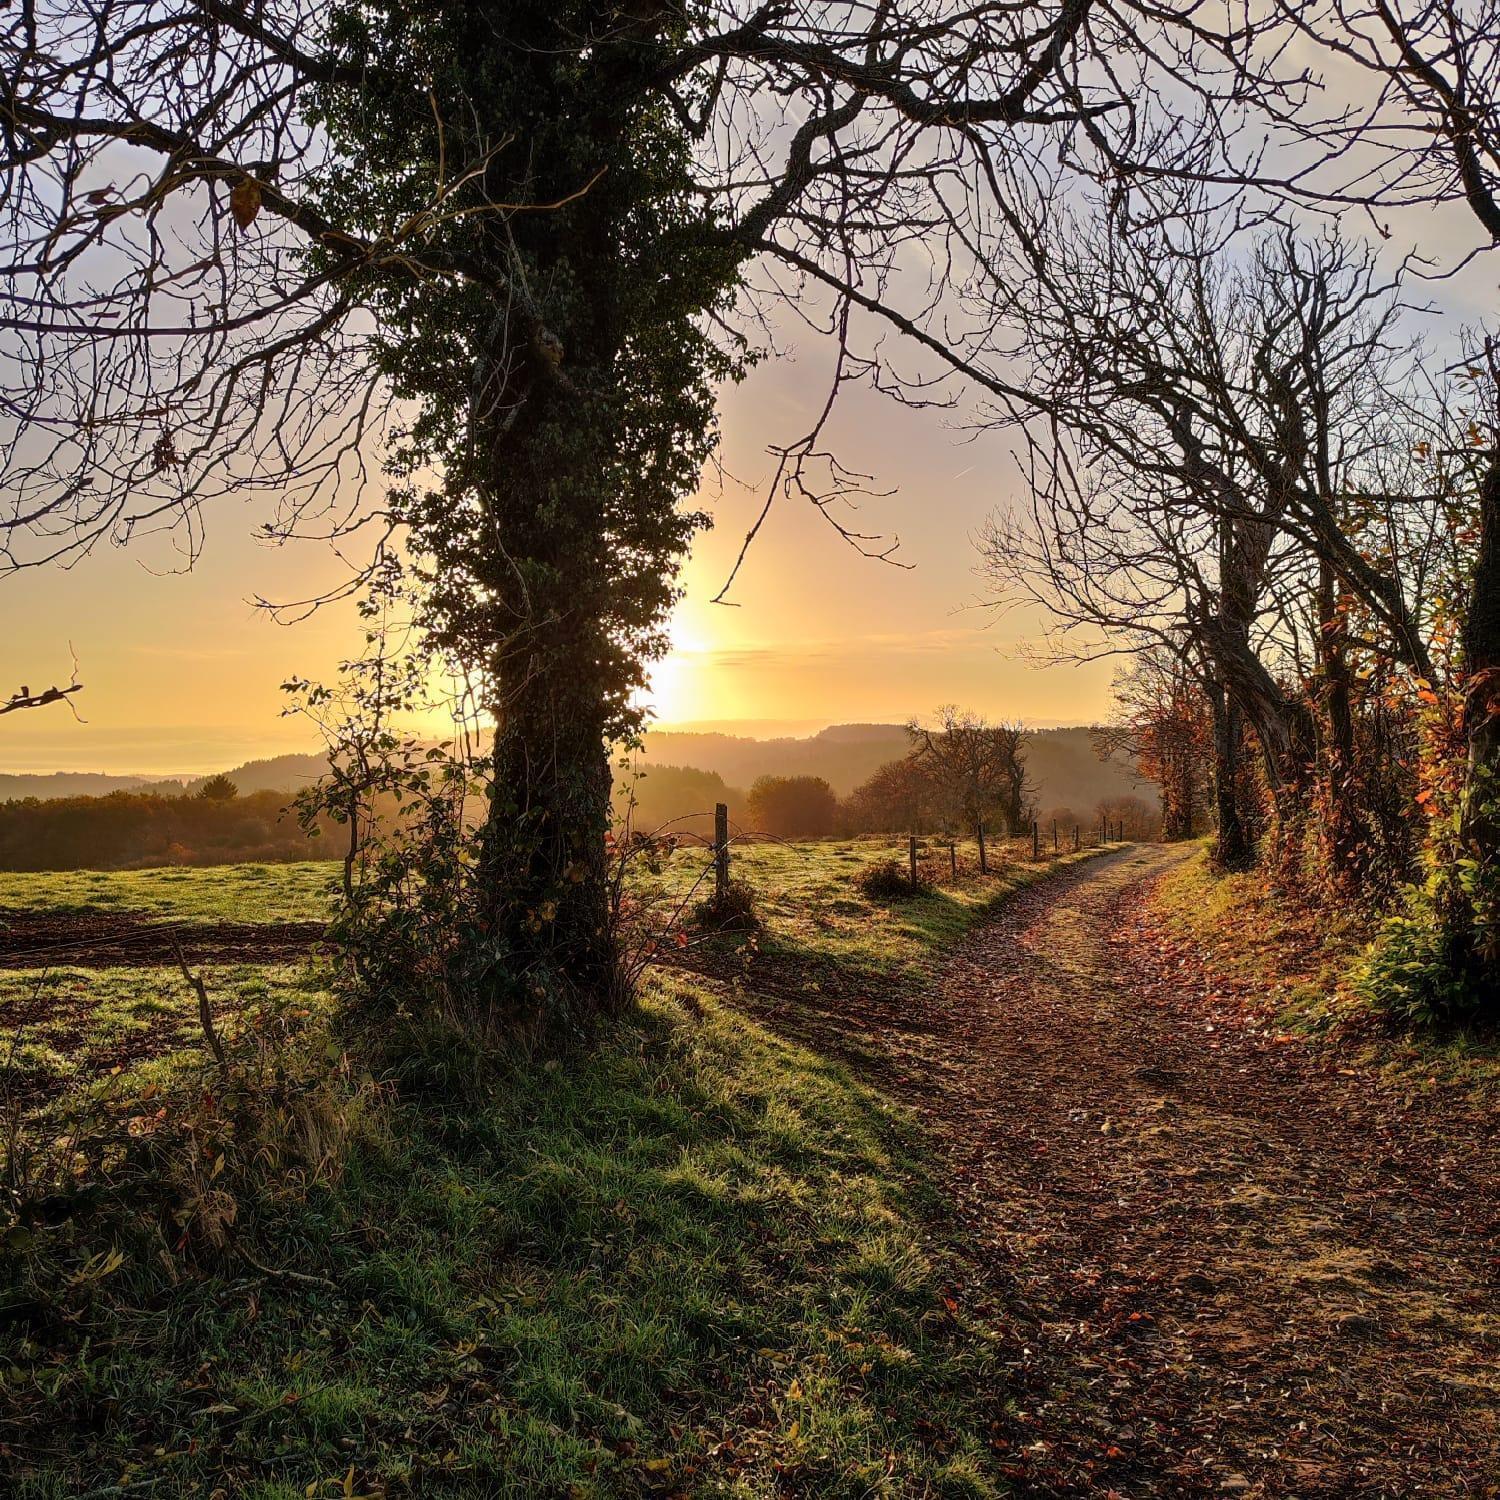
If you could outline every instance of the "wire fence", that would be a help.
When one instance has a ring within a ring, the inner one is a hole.
[[[799,847],[844,844],[871,863],[894,860],[905,863],[913,881],[931,885],[979,877],[1010,864],[1048,860],[1125,841],[1122,823],[1101,820],[1089,827],[1034,821],[1022,834],[993,837],[987,830],[966,836],[943,833],[792,839],[734,824],[724,803],[714,809],[714,834],[669,824],[645,837],[666,848],[665,861],[673,866],[662,885],[679,916],[683,903],[711,895],[721,899],[752,851],[775,848],[795,857]],[[62,967],[177,967],[180,953],[199,963],[244,962],[292,957],[315,948],[326,927],[316,920],[249,923],[164,918],[152,911],[51,909],[40,907],[0,911],[0,969],[50,969]],[[693,814],[677,823],[706,822],[708,814]],[[679,857],[696,849],[707,855],[700,861]],[[764,862],[751,857],[751,874]]]

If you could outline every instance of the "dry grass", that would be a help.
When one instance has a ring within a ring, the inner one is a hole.
[[[1500,1096],[1500,1041],[1494,1035],[1397,1033],[1352,991],[1347,978],[1369,942],[1374,920],[1355,910],[1338,910],[1274,893],[1256,873],[1226,875],[1214,871],[1205,853],[1168,874],[1159,885],[1155,905],[1174,932],[1196,945],[1213,974],[1289,1029],[1323,1037],[1406,1092],[1418,1094],[1441,1089],[1473,1094],[1479,1105],[1492,1105]]]

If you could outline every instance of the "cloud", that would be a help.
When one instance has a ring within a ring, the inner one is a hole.
[[[989,653],[1009,642],[972,629],[945,628],[913,633],[873,633],[840,638],[798,639],[732,647],[705,647],[683,648],[673,653],[678,660],[693,663],[694,667],[721,670],[763,670],[797,668],[812,662],[890,662],[904,658]]]

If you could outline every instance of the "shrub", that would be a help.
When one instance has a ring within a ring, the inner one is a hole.
[[[1424,889],[1409,892],[1405,911],[1388,916],[1352,978],[1355,993],[1402,1025],[1425,1027],[1455,1024],[1474,1018],[1482,1003],[1482,978],[1476,982],[1444,927],[1431,891]]]
[[[731,880],[722,895],[717,892],[697,904],[694,913],[698,925],[705,929],[733,932],[756,931],[762,925],[755,909],[755,897],[753,889],[745,883]]]
[[[885,859],[864,869],[853,877],[855,885],[864,895],[873,900],[884,901],[907,899],[926,893],[932,886],[919,875],[914,882],[907,866],[895,859]]]

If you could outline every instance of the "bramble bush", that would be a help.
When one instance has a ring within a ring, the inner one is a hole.
[[[931,885],[919,875],[914,882],[908,868],[897,859],[886,859],[869,866],[853,877],[857,888],[871,900],[888,901],[908,899],[925,894],[931,890]]]

